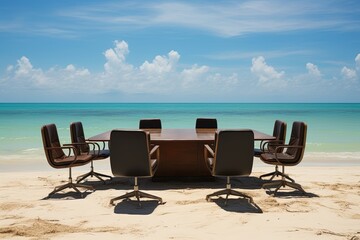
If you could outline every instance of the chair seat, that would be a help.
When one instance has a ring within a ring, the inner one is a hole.
[[[259,157],[262,153],[263,155],[263,151],[262,150],[258,148],[254,148],[254,156],[258,156]]]
[[[110,150],[106,149],[102,150],[99,151],[99,152],[95,150],[95,151],[93,150],[89,151],[89,154],[95,155],[99,155],[97,156],[99,157],[93,160],[101,160],[109,157],[110,155]]]
[[[296,159],[294,159],[294,156],[284,153],[278,153],[277,156],[280,162],[286,165],[287,164],[292,164],[296,162]],[[279,163],[276,159],[274,154],[272,153],[264,153],[260,155],[261,160],[266,163],[276,165],[280,164]]]
[[[76,159],[74,166],[81,165],[87,163],[92,160],[94,156],[92,155],[86,154],[82,154],[75,157],[76,156],[71,156],[63,158],[60,158],[54,159],[54,162],[59,164],[60,165],[65,165],[67,166]]]

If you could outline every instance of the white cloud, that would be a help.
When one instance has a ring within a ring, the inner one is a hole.
[[[276,80],[280,80],[284,75],[284,71],[279,72],[275,70],[272,66],[267,65],[263,56],[258,56],[260,57],[253,58],[252,61],[251,72],[256,75],[259,79],[260,84],[270,84]]]
[[[354,69],[346,68],[348,67],[343,67],[341,71],[342,76],[346,79],[353,80],[355,80],[357,78],[357,74],[355,70]]]
[[[29,60],[29,59],[24,56],[17,61],[17,66],[16,75],[17,77],[24,76],[28,75],[33,69],[33,67]]]
[[[75,66],[71,64],[70,64],[64,69],[66,70],[70,72],[76,71],[75,70]]]
[[[316,77],[321,77],[321,75],[322,75],[317,66],[312,63],[307,63],[306,66],[307,69],[309,74]]]
[[[207,76],[206,83],[208,87],[212,93],[225,93],[234,92],[234,91],[238,93],[237,89],[239,81],[238,76],[236,73],[234,73],[228,76],[225,76],[219,73],[216,73],[211,75]],[[246,89],[249,87],[247,83],[242,86],[242,90]],[[244,93],[245,96],[248,93]]]
[[[89,76],[90,74],[90,73],[88,69],[76,69],[76,67],[74,65],[70,64],[67,67],[66,65],[65,71],[69,72],[70,76]]]
[[[237,74],[233,74],[228,76],[217,73],[210,72],[210,67],[204,65],[200,66],[196,64],[189,68],[177,69],[177,65],[180,59],[180,55],[177,51],[172,50],[166,55],[158,55],[154,57],[152,61],[146,61],[138,67],[129,64],[126,60],[129,49],[128,44],[124,41],[114,41],[114,47],[104,51],[105,62],[103,72],[91,73],[87,68],[77,68],[74,64],[69,64],[64,67],[53,67],[45,71],[39,68],[35,68],[27,57],[23,57],[19,59],[16,66],[7,66],[6,76],[1,83],[17,80],[18,86],[25,85],[29,88],[45,89],[49,92],[53,91],[55,95],[61,90],[68,90],[62,92],[83,92],[86,88],[86,92],[90,94],[114,92],[128,94],[148,94],[167,95],[178,94],[182,92],[186,94],[196,92],[200,95],[210,91],[218,90],[233,90],[237,83]],[[199,94],[199,89],[203,89]]]
[[[46,76],[41,69],[34,69],[30,61],[27,57],[23,56],[17,61],[17,64],[14,69],[14,79],[18,81],[24,80],[23,81],[31,84],[38,85],[38,86],[43,84],[47,81]]]
[[[195,99],[211,99],[212,94],[216,93],[219,98],[234,101],[244,100],[249,101],[258,100],[255,96],[255,91],[263,96],[270,97],[290,87],[297,90],[297,95],[311,91],[316,92],[318,88],[331,86],[339,92],[342,85],[334,80],[339,79],[336,75],[328,81],[324,78],[319,81],[307,81],[309,75],[305,74],[285,77],[285,72],[276,70],[273,66],[268,65],[263,56],[253,58],[251,69],[247,72],[240,69],[232,73],[226,72],[204,65],[193,64],[189,67],[181,68],[179,63],[180,55],[177,51],[173,50],[164,55],[156,55],[151,61],[147,60],[138,66],[134,66],[128,63],[126,58],[129,53],[128,44],[124,41],[115,41],[113,48],[107,49],[104,53],[105,61],[104,68],[101,72],[92,73],[86,68],[78,67],[73,64],[68,64],[64,67],[55,66],[45,70],[35,66],[31,62],[26,56],[20,58],[15,65],[10,65],[6,68],[5,75],[0,78],[0,89],[3,102],[7,100],[6,96],[17,95],[26,96],[34,96],[37,91],[52,97],[57,97],[58,101],[63,101],[67,99],[73,99],[74,94],[87,94],[97,100],[95,96],[113,96],[112,101],[116,101],[118,96],[132,96],[136,102],[138,96],[147,96],[152,100],[156,97],[170,101],[174,98],[179,101],[191,101]],[[343,88],[353,86],[352,91],[358,91],[360,87],[356,88],[358,73],[355,69],[345,67],[341,70],[342,78],[352,80]],[[311,63],[306,63],[307,73],[316,76],[323,76],[317,66]],[[355,57],[356,65],[360,60],[360,54]],[[254,82],[251,73],[259,80]],[[237,72],[241,72],[240,78]],[[66,98],[66,94],[71,94]],[[146,98],[140,100],[147,101]]]
[[[186,88],[190,88],[196,83],[194,82],[204,81],[205,74],[209,71],[209,67],[207,66],[200,66],[200,67],[195,64],[190,68],[188,69],[184,69],[181,74],[182,78],[182,86]]]
[[[14,89],[18,88],[21,89],[25,88],[30,89],[36,89],[34,88],[51,90],[58,89],[66,89],[72,91],[77,88],[82,90],[88,86],[87,84],[88,78],[91,74],[89,70],[84,68],[78,69],[73,65],[71,63],[64,68],[53,67],[46,71],[44,71],[40,68],[35,68],[27,57],[24,56],[17,60],[17,65],[13,66],[11,65],[7,67],[5,81],[4,83],[9,85],[9,87]]]
[[[133,66],[129,64],[126,63],[126,56],[129,52],[128,45],[125,41],[116,41],[118,40],[114,41],[115,47],[107,50],[103,53],[106,59],[106,63],[104,65],[105,73],[110,74],[117,74],[120,72],[129,72],[133,70]]]
[[[341,69],[341,73],[344,79],[350,80],[352,82],[356,82],[356,81],[358,78],[358,72],[360,72],[360,54],[357,54],[356,58],[355,56],[355,69],[352,69],[345,66]]]
[[[140,70],[151,74],[160,74],[169,72],[174,70],[177,63],[180,58],[180,55],[175,51],[173,50],[169,52],[167,57],[165,56],[156,56],[152,62],[150,63],[146,61],[140,66]]]

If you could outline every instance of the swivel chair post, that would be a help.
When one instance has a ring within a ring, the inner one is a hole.
[[[280,173],[282,172],[278,171],[278,167],[276,164],[275,169],[275,171],[265,174],[261,175],[259,178],[261,179],[265,177],[271,176],[270,180],[269,178],[270,182],[275,176],[278,176],[282,174]]]
[[[91,168],[90,172],[84,174],[77,177],[76,182],[79,183],[90,176],[93,177],[95,176],[97,178],[105,184],[106,184],[106,181],[101,177],[109,178],[110,182],[113,178],[111,176],[100,173],[94,171],[93,161],[91,161]]]
[[[94,171],[94,167],[93,162],[95,160],[101,160],[106,158],[110,156],[109,155],[104,149],[105,149],[105,142],[103,142],[103,147],[101,151],[100,145],[96,142],[89,142],[85,140],[85,136],[82,123],[80,122],[74,122],[70,124],[70,132],[72,144],[76,147],[78,152],[81,154],[89,154],[94,155],[94,157],[91,161],[91,170],[87,173],[84,174],[77,177],[76,182],[79,183],[89,177],[94,177],[94,176],[104,183],[105,184],[106,184],[105,180],[101,177],[107,178],[111,181],[113,179],[111,176],[99,173]],[[90,149],[90,145],[93,146],[92,150]],[[105,151],[106,153],[102,152]]]

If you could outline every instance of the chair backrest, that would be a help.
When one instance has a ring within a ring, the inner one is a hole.
[[[287,125],[285,122],[278,120],[276,120],[274,124],[273,135],[276,139],[277,143],[275,144],[273,144],[269,143],[269,150],[275,150],[275,147],[278,145],[276,144],[280,144],[279,142],[280,140],[282,144],[285,144],[286,134]],[[279,152],[282,152],[283,149],[279,149],[278,153]]]
[[[80,122],[74,122],[70,124],[70,131],[71,139],[72,143],[85,143],[85,136],[82,123]],[[84,145],[75,145],[75,148],[77,152],[77,154],[80,154],[82,152],[89,152],[89,146],[86,144],[82,144]]]
[[[293,146],[303,146],[300,148],[287,148],[286,153],[294,157],[294,162],[298,162],[301,161],[305,150],[307,131],[307,125],[303,122],[301,122],[295,121],[292,126],[292,130],[288,145]]]
[[[213,175],[224,176],[247,176],[251,174],[253,163],[254,141],[254,133],[250,130],[222,130],[217,133],[215,151],[213,171]]]
[[[273,135],[275,138],[276,136],[276,140],[285,142],[286,134],[287,124],[285,122],[278,120],[276,120],[274,124]]]
[[[150,165],[149,146],[149,133],[141,130],[112,130],[110,137],[110,160],[112,172],[114,176],[142,177],[151,176],[153,175]]]
[[[58,166],[63,165],[57,162],[56,163],[56,159],[61,159],[65,157],[65,154],[63,150],[59,148],[57,149],[51,149],[49,148],[54,148],[61,147],[56,126],[55,124],[50,124],[42,126],[41,130],[43,145],[46,157],[48,162],[51,166],[56,168]]]
[[[160,119],[141,119],[139,122],[139,129],[160,129],[162,128],[161,121]]]
[[[195,128],[210,128],[217,129],[217,119],[213,118],[198,118],[197,117],[196,122]]]

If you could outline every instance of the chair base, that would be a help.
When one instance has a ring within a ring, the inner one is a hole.
[[[271,177],[269,180],[271,181],[276,175],[276,177],[281,176],[289,180],[293,183],[295,183],[295,180],[290,177],[288,176],[290,175],[284,174],[281,172],[277,170],[274,171],[270,173],[264,174],[259,177],[261,180],[264,177],[272,176]]]
[[[283,172],[279,171],[277,166],[276,165],[275,171],[265,174],[261,175],[259,178],[261,179],[265,177],[271,176],[270,181],[276,176],[276,177],[280,176],[285,178],[289,180],[293,183],[295,183],[295,180],[293,179]]]
[[[79,183],[89,177],[94,177],[94,176],[104,183],[104,184],[106,183],[104,179],[102,179],[102,177],[109,178],[110,182],[113,178],[111,176],[100,173],[94,171],[93,162],[91,162],[91,168],[90,172],[84,174],[77,177],[76,182]]]
[[[76,182],[79,183],[89,177],[95,177],[97,178],[105,184],[107,182],[101,177],[109,178],[110,182],[113,178],[111,176],[96,172],[92,170],[91,171],[85,174],[81,175],[77,177]]]
[[[252,197],[238,191],[231,189],[230,178],[231,177],[227,176],[227,180],[226,189],[220,190],[211,194],[210,194],[206,196],[206,200],[209,201],[211,197],[226,194],[225,206],[226,204],[227,206],[227,202],[229,195],[232,195],[241,197],[246,198],[250,200],[250,203],[254,203],[253,199]]]
[[[211,197],[226,194],[225,206],[226,204],[227,206],[227,202],[229,195],[232,195],[241,197],[249,199],[250,203],[254,203],[253,199],[252,197],[238,191],[231,189],[224,189],[213,193],[206,196],[206,200],[209,201]]]
[[[263,184],[263,186],[261,187],[268,189],[272,188],[276,188],[273,194],[276,195],[276,194],[281,187],[283,187],[287,186],[298,190],[302,192],[303,193],[305,193],[304,189],[301,186],[301,185],[294,182],[290,182],[285,180],[286,179],[281,179],[283,180],[279,180],[268,183]]]
[[[141,205],[140,198],[144,198],[144,197],[152,199],[158,200],[159,203],[162,204],[162,198],[158,197],[154,195],[149,194],[138,190],[133,190],[135,191],[130,192],[115,198],[111,199],[110,204],[113,205],[114,205],[114,201],[117,201],[123,199],[128,199],[132,197],[136,197],[139,205],[141,208]]]
[[[162,198],[158,197],[154,195],[149,194],[138,190],[139,189],[138,184],[138,180],[136,176],[135,178],[134,191],[127,193],[118,197],[114,198],[110,200],[110,204],[113,205],[114,201],[120,200],[123,199],[128,199],[132,197],[136,197],[140,208],[141,206],[140,198],[144,197],[152,199],[158,200],[159,204],[161,204],[163,203]]]
[[[48,197],[46,198],[50,198],[50,196],[54,194],[67,188],[69,188],[73,189],[77,192],[80,193],[81,197],[83,197],[83,193],[79,191],[78,187],[84,188],[88,190],[93,190],[95,189],[91,186],[86,185],[82,184],[76,184],[71,181],[66,184],[58,186],[56,186],[52,192],[48,194]]]
[[[78,187],[84,188],[88,190],[93,190],[95,189],[91,186],[82,184],[74,183],[73,184],[72,177],[72,170],[73,169],[69,168],[69,172],[68,183],[63,185],[56,186],[52,192],[48,194],[47,198],[51,198],[49,197],[54,194],[67,188],[71,188],[75,190],[77,192],[81,194],[81,197],[83,197],[83,193],[78,190]]]

